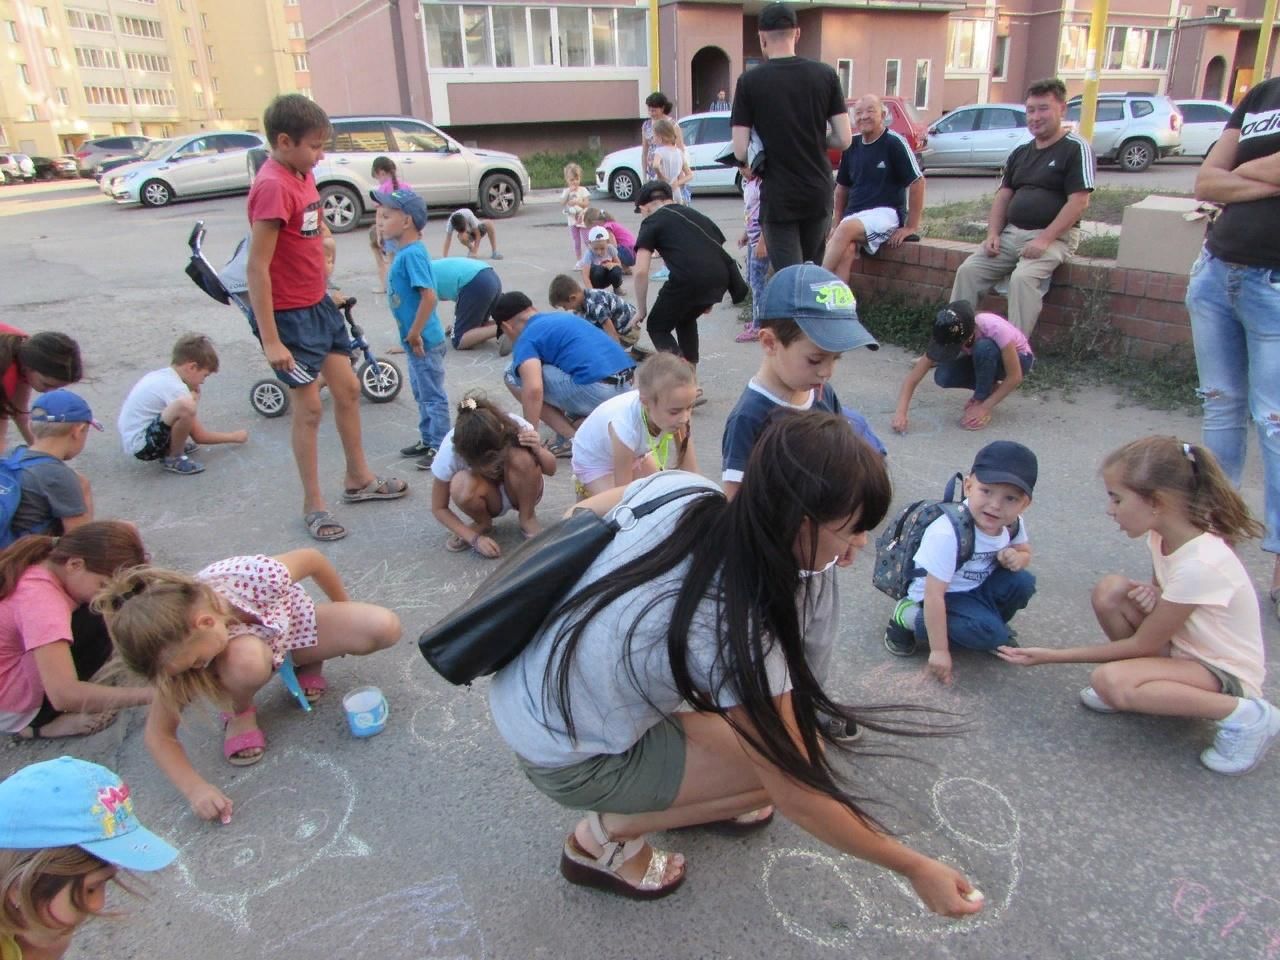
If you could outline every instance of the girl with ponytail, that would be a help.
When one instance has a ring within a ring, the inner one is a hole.
[[[1093,591],[1093,607],[1108,644],[1063,649],[1003,647],[998,652],[1007,661],[1022,665],[1073,662],[1100,663],[1079,696],[1084,706],[1100,713],[1129,712],[1214,720],[1218,730],[1213,744],[1199,755],[1202,763],[1215,772],[1238,775],[1254,769],[1280,731],[1280,712],[1262,697],[1265,661],[1258,603],[1250,578],[1231,546],[1237,539],[1261,537],[1263,531],[1207,448],[1166,436],[1152,436],[1129,443],[1105,458],[1102,473],[1110,503],[1107,513],[1131,539],[1145,534],[1154,570],[1151,582],[1141,582],[1116,573],[1102,578]]]

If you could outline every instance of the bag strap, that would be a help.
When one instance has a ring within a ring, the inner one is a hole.
[[[733,259],[731,255],[724,249],[722,243],[718,242],[700,225],[694,220],[682,213],[677,204],[665,204],[661,209],[669,209],[685,222],[693,227],[710,242],[712,243],[722,256],[729,260]]]
[[[663,506],[675,500],[688,496],[700,493],[712,493],[713,491],[699,487],[685,487],[665,494],[632,508],[627,501],[620,502],[614,509],[615,516],[608,521],[615,531],[623,529],[616,517],[616,511],[621,507],[626,507],[635,521],[654,512]]]
[[[956,472],[947,482],[944,491],[943,502],[960,502],[961,498],[957,496],[957,487],[962,491],[964,479],[962,473]]]

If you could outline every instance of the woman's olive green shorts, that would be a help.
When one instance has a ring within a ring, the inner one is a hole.
[[[676,720],[666,719],[652,727],[625,753],[600,755],[566,767],[552,768],[538,766],[516,757],[523,772],[539,791],[565,807],[606,813],[633,814],[665,810],[673,805],[684,776],[686,748],[683,728]]]

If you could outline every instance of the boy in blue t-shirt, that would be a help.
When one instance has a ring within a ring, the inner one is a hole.
[[[491,319],[492,307],[502,292],[501,282],[495,270],[487,264],[477,259],[468,257],[444,257],[433,260],[431,264],[436,282],[436,291],[439,301],[455,303],[451,340],[455,349],[466,350],[499,336],[497,325]]]
[[[419,409],[419,440],[400,451],[403,456],[417,456],[417,468],[424,470],[430,469],[437,450],[450,428],[449,406],[444,384],[445,335],[435,310],[438,298],[431,261],[420,238],[428,218],[426,202],[411,189],[401,188],[387,194],[371,191],[370,196],[382,209],[383,237],[399,245],[388,273],[388,299],[405,348],[410,385]]]
[[[754,443],[778,410],[844,412],[829,381],[835,364],[846,351],[862,347],[878,350],[878,344],[857,319],[855,299],[849,287],[831,272],[809,263],[783,268],[767,284],[761,305],[759,342],[764,354],[760,368],[749,382],[727,420],[722,441],[722,487],[731,499],[739,488]],[[817,593],[812,599],[806,634],[806,655],[815,678],[823,685],[828,677],[839,612],[835,569],[828,569],[813,578]],[[850,742],[861,732],[842,718],[827,718],[826,727],[831,738]],[[858,430],[873,446],[883,450],[874,435]]]
[[[512,363],[504,378],[511,393],[521,404],[524,418],[535,425],[540,420],[554,430],[557,436],[549,448],[559,458],[571,456],[571,440],[575,432],[573,420],[586,417],[602,402],[632,389],[635,363],[616,341],[578,315],[564,312],[537,313],[527,295],[514,290],[499,297],[493,308],[493,316],[506,339],[513,344]]]

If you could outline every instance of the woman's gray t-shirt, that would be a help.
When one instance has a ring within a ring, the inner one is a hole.
[[[557,672],[560,660],[551,658],[553,642],[564,620],[556,619],[543,628],[522,654],[495,675],[489,695],[494,722],[503,738],[521,758],[537,766],[565,767],[599,755],[626,753],[655,724],[678,710],[684,702],[675,688],[665,640],[677,592],[690,566],[686,560],[664,575],[612,602],[588,623],[579,641],[569,685],[571,708],[578,738],[571,740],[554,697],[555,677],[549,693],[544,682],[549,669]],[[681,471],[665,471],[630,484],[621,503],[638,505],[673,490],[688,488],[702,492],[672,501],[637,522],[633,528],[620,531],[589,568],[574,589],[599,581],[662,543],[697,495],[719,494],[719,487],[701,476]],[[715,601],[705,599],[695,614],[688,637],[689,670],[699,690],[718,691],[723,670],[718,661],[720,644]],[[783,653],[776,647],[766,657],[769,687],[775,696],[790,689]],[[716,702],[726,708],[737,704],[730,691],[720,691]],[[626,636],[635,624],[629,662],[624,659]]]

